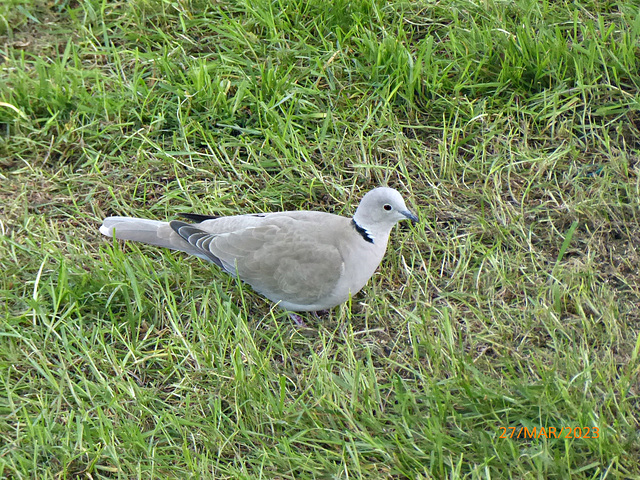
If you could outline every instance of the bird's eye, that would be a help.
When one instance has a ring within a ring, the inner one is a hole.
[[[392,206],[390,204],[386,204],[383,206],[384,210],[389,211],[393,210],[392,209]]]

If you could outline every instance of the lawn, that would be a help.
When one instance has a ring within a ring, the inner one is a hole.
[[[377,0],[1,0],[0,13],[0,477],[12,479],[243,479],[640,478],[640,6],[636,0],[391,1]],[[383,264],[361,293],[318,320],[309,316],[303,329],[255,292],[199,259],[160,248],[110,240],[97,232],[102,219],[110,214],[174,220],[181,212],[227,215],[307,208],[351,216],[364,192],[380,184],[398,188],[422,223],[395,227]]]

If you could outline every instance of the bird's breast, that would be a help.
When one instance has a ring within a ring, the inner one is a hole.
[[[349,293],[352,296],[359,292],[371,278],[380,264],[386,250],[387,242],[375,243],[369,243],[359,238],[359,241],[350,243],[342,248],[343,256],[343,274],[338,282],[334,291],[339,292],[344,292],[345,302],[348,298]]]

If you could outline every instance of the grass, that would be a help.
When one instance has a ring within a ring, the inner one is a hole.
[[[640,191],[640,8],[636,2],[594,1],[335,1],[6,0],[0,4],[0,319],[0,478],[108,478],[412,478],[640,478]],[[115,214],[165,219],[184,211],[225,214],[311,208],[350,215],[364,192],[381,183],[399,188],[422,219],[420,227],[396,229],[380,271],[357,297],[301,331],[268,302],[200,260],[143,245],[112,243],[96,231],[102,217]],[[596,438],[563,438],[574,427],[599,431]],[[539,433],[539,428],[565,429],[562,437]],[[523,438],[524,427],[537,430],[537,438]]]

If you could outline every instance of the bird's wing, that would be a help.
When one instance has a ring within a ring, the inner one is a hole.
[[[258,292],[275,301],[281,301],[304,305],[316,304],[332,292],[344,272],[344,261],[334,238],[337,232],[327,235],[327,230],[343,223],[335,220],[329,215],[322,219],[324,223],[318,224],[316,217],[312,222],[279,215],[267,217],[257,223],[255,217],[247,220],[248,227],[242,228],[242,222],[235,216],[235,230],[222,233],[212,233],[201,229],[199,225],[188,225],[181,222],[171,222],[172,228],[190,244],[228,272],[249,284]],[[216,230],[213,226],[204,225],[207,230]]]

